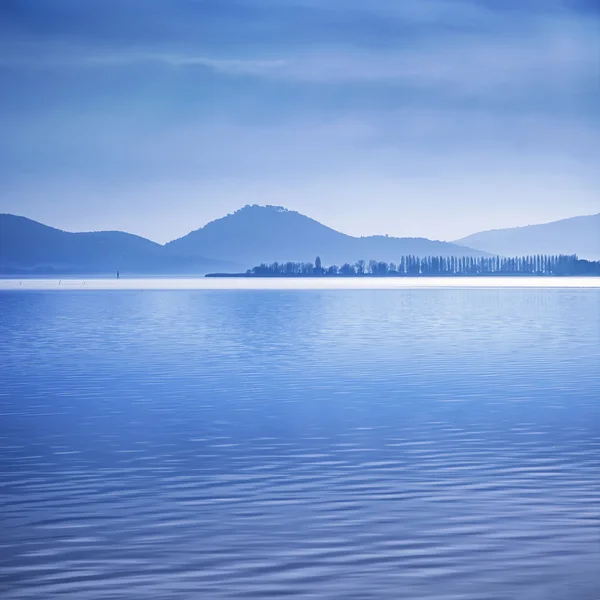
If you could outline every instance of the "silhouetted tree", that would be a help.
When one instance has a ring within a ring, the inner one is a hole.
[[[367,271],[368,273],[372,274],[376,274],[377,268],[377,261],[373,260],[370,260],[368,264]]]
[[[365,272],[365,261],[361,259],[356,262],[355,267],[356,265],[356,270],[358,275],[363,275]]]
[[[319,275],[323,274],[321,259],[318,255],[315,260],[315,264],[314,271],[316,275]]]
[[[345,262],[339,269],[335,264],[324,268],[319,257],[312,263],[292,262],[267,264],[263,263],[247,271],[248,275],[267,276],[302,276],[313,275],[338,276],[362,276],[367,272],[374,276],[459,275],[512,275],[516,274],[539,275],[600,275],[600,261],[579,260],[576,255],[543,255],[516,257],[448,257],[432,256],[418,257],[410,255],[401,257],[398,264],[381,261],[370,260],[367,266],[364,260],[360,260],[354,265]]]

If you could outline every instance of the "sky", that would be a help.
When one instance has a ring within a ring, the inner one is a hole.
[[[600,211],[600,1],[594,0],[74,0],[1,0],[0,5],[0,211],[18,214],[67,230],[121,229],[165,243],[247,204],[275,204],[296,210],[351,235],[383,234],[452,240],[480,230],[538,223]]]

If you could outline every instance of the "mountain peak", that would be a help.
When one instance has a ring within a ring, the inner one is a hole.
[[[310,218],[302,215],[296,211],[288,209],[282,206],[270,205],[248,204],[221,218],[216,220],[221,220],[230,217],[242,217],[246,218],[253,217],[264,218],[273,217],[275,218],[280,215],[290,215],[299,216],[308,219]]]
[[[298,212],[279,206],[268,205],[264,206],[254,204],[245,206],[222,218],[215,220],[179,239],[166,244],[170,251],[186,256],[209,255],[244,264],[249,268],[262,262],[305,262],[313,260],[318,255],[331,264],[342,264],[346,262],[354,262],[360,259],[371,260],[398,261],[402,255],[475,256],[485,253],[449,243],[433,241],[423,238],[397,238],[386,236],[353,237],[340,232]]]
[[[248,204],[243,207],[235,211],[234,210],[234,214],[240,213],[259,212],[264,212],[262,211],[277,213],[282,213],[295,212],[288,209],[282,206],[270,205],[262,205],[256,204],[250,205]]]

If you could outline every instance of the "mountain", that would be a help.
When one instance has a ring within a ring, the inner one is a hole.
[[[569,218],[545,224],[534,225],[512,228],[491,230],[473,234],[454,242],[494,254],[498,254],[506,256],[522,256],[540,254],[576,254],[581,258],[592,260],[600,260],[600,213],[594,215]]]
[[[402,255],[467,256],[479,256],[486,253],[452,243],[433,241],[423,238],[397,238],[384,236],[354,237],[341,233],[297,212],[278,207],[253,205],[245,207],[167,244],[168,251],[185,256],[203,255],[208,256],[217,256],[222,259],[242,264],[247,269],[262,262],[285,261],[308,262],[320,256],[325,264],[353,263],[360,259],[388,261],[398,261]]]
[[[23,217],[7,214],[0,214],[0,274],[66,274],[70,273],[101,274],[115,274],[117,270],[132,274],[174,274],[203,273],[210,270],[237,267],[230,263],[198,257],[180,257],[167,252],[163,246],[142,237],[117,231],[72,233],[53,228]]]
[[[254,205],[245,207],[163,246],[142,237],[118,231],[73,233],[60,230],[20,216],[0,213],[0,274],[88,274],[144,274],[167,275],[201,274],[211,271],[241,271],[263,262],[286,261],[310,262],[319,254],[325,264],[341,264],[360,260],[398,261],[402,255],[475,256],[485,254],[480,251],[450,243],[418,238],[396,238],[384,236],[354,237],[341,233],[299,213],[279,207]]]
[[[577,254],[581,259],[600,260],[600,214],[572,218],[540,225],[480,232],[450,243],[419,238],[397,238],[385,236],[354,237],[337,231],[297,212],[280,207],[252,205],[234,212],[163,246],[142,237],[118,231],[75,233],[66,232],[20,216],[0,213],[0,274],[114,274],[117,270],[125,274],[183,275],[190,274],[200,275],[210,271],[241,271],[264,262],[310,262],[320,255],[325,265],[353,263],[360,259],[396,262],[403,256],[481,256],[489,253],[505,256],[520,256],[536,254]]]

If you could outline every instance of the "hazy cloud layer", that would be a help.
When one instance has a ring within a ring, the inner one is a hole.
[[[600,139],[599,123],[600,15],[595,2],[406,0],[402,2],[336,0],[140,1],[19,0],[0,5],[0,176],[0,210],[20,213],[66,227],[125,227],[163,241],[250,201],[284,204],[353,233],[383,232],[453,238],[478,229],[547,220],[598,210]]]

